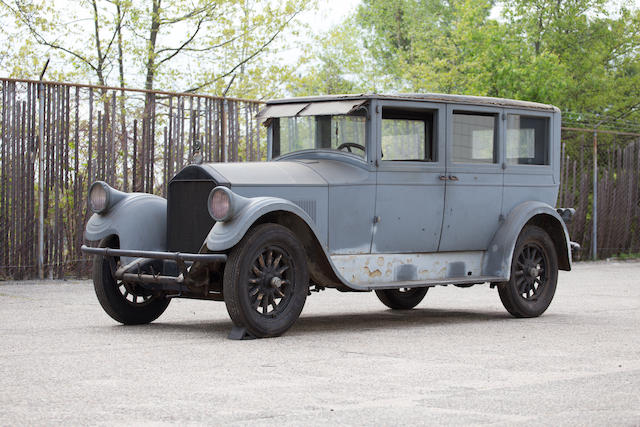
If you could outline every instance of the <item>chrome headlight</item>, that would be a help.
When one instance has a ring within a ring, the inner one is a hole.
[[[110,199],[110,194],[108,185],[102,181],[95,181],[91,186],[89,192],[89,206],[91,210],[95,213],[102,213],[106,211],[109,205]]]
[[[208,210],[211,216],[214,220],[222,222],[231,219],[233,212],[233,195],[229,189],[225,187],[215,187],[210,193],[208,199]]]

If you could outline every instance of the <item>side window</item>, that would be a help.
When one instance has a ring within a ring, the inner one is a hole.
[[[453,131],[452,162],[457,163],[497,163],[496,125],[497,116],[492,114],[485,114],[462,112],[454,112],[452,127]]]
[[[416,161],[431,162],[436,161],[433,127],[435,112],[429,111],[409,111],[383,108],[382,119],[382,161]]]
[[[548,118],[526,116],[514,114],[508,114],[507,119],[506,150],[506,164],[513,164],[545,165],[549,164],[548,156],[549,134],[549,122]]]

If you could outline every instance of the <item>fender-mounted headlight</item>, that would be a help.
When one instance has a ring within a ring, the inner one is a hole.
[[[88,197],[89,207],[91,211],[97,214],[103,214],[110,210],[114,205],[127,196],[127,194],[114,189],[103,181],[96,181],[90,186]]]
[[[214,188],[210,193],[208,199],[208,209],[211,216],[214,220],[221,222],[231,219],[234,210],[233,195],[228,188],[219,186]]]
[[[109,188],[107,184],[101,181],[95,181],[91,186],[89,192],[89,206],[91,210],[95,213],[102,213],[106,211],[109,204]]]

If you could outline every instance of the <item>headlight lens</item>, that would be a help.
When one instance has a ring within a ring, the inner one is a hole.
[[[89,205],[91,210],[95,213],[100,213],[106,210],[108,203],[108,194],[107,190],[104,185],[100,182],[96,182],[92,184],[89,194]]]
[[[231,198],[227,190],[220,188],[216,188],[212,190],[209,196],[208,206],[209,208],[209,212],[213,219],[217,221],[224,221],[230,218],[231,210]]]

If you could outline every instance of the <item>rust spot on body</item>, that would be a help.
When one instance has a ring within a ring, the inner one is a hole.
[[[376,269],[372,271],[367,267],[365,265],[364,269],[366,273],[367,273],[369,277],[374,278],[382,276],[382,272],[378,269]]]

